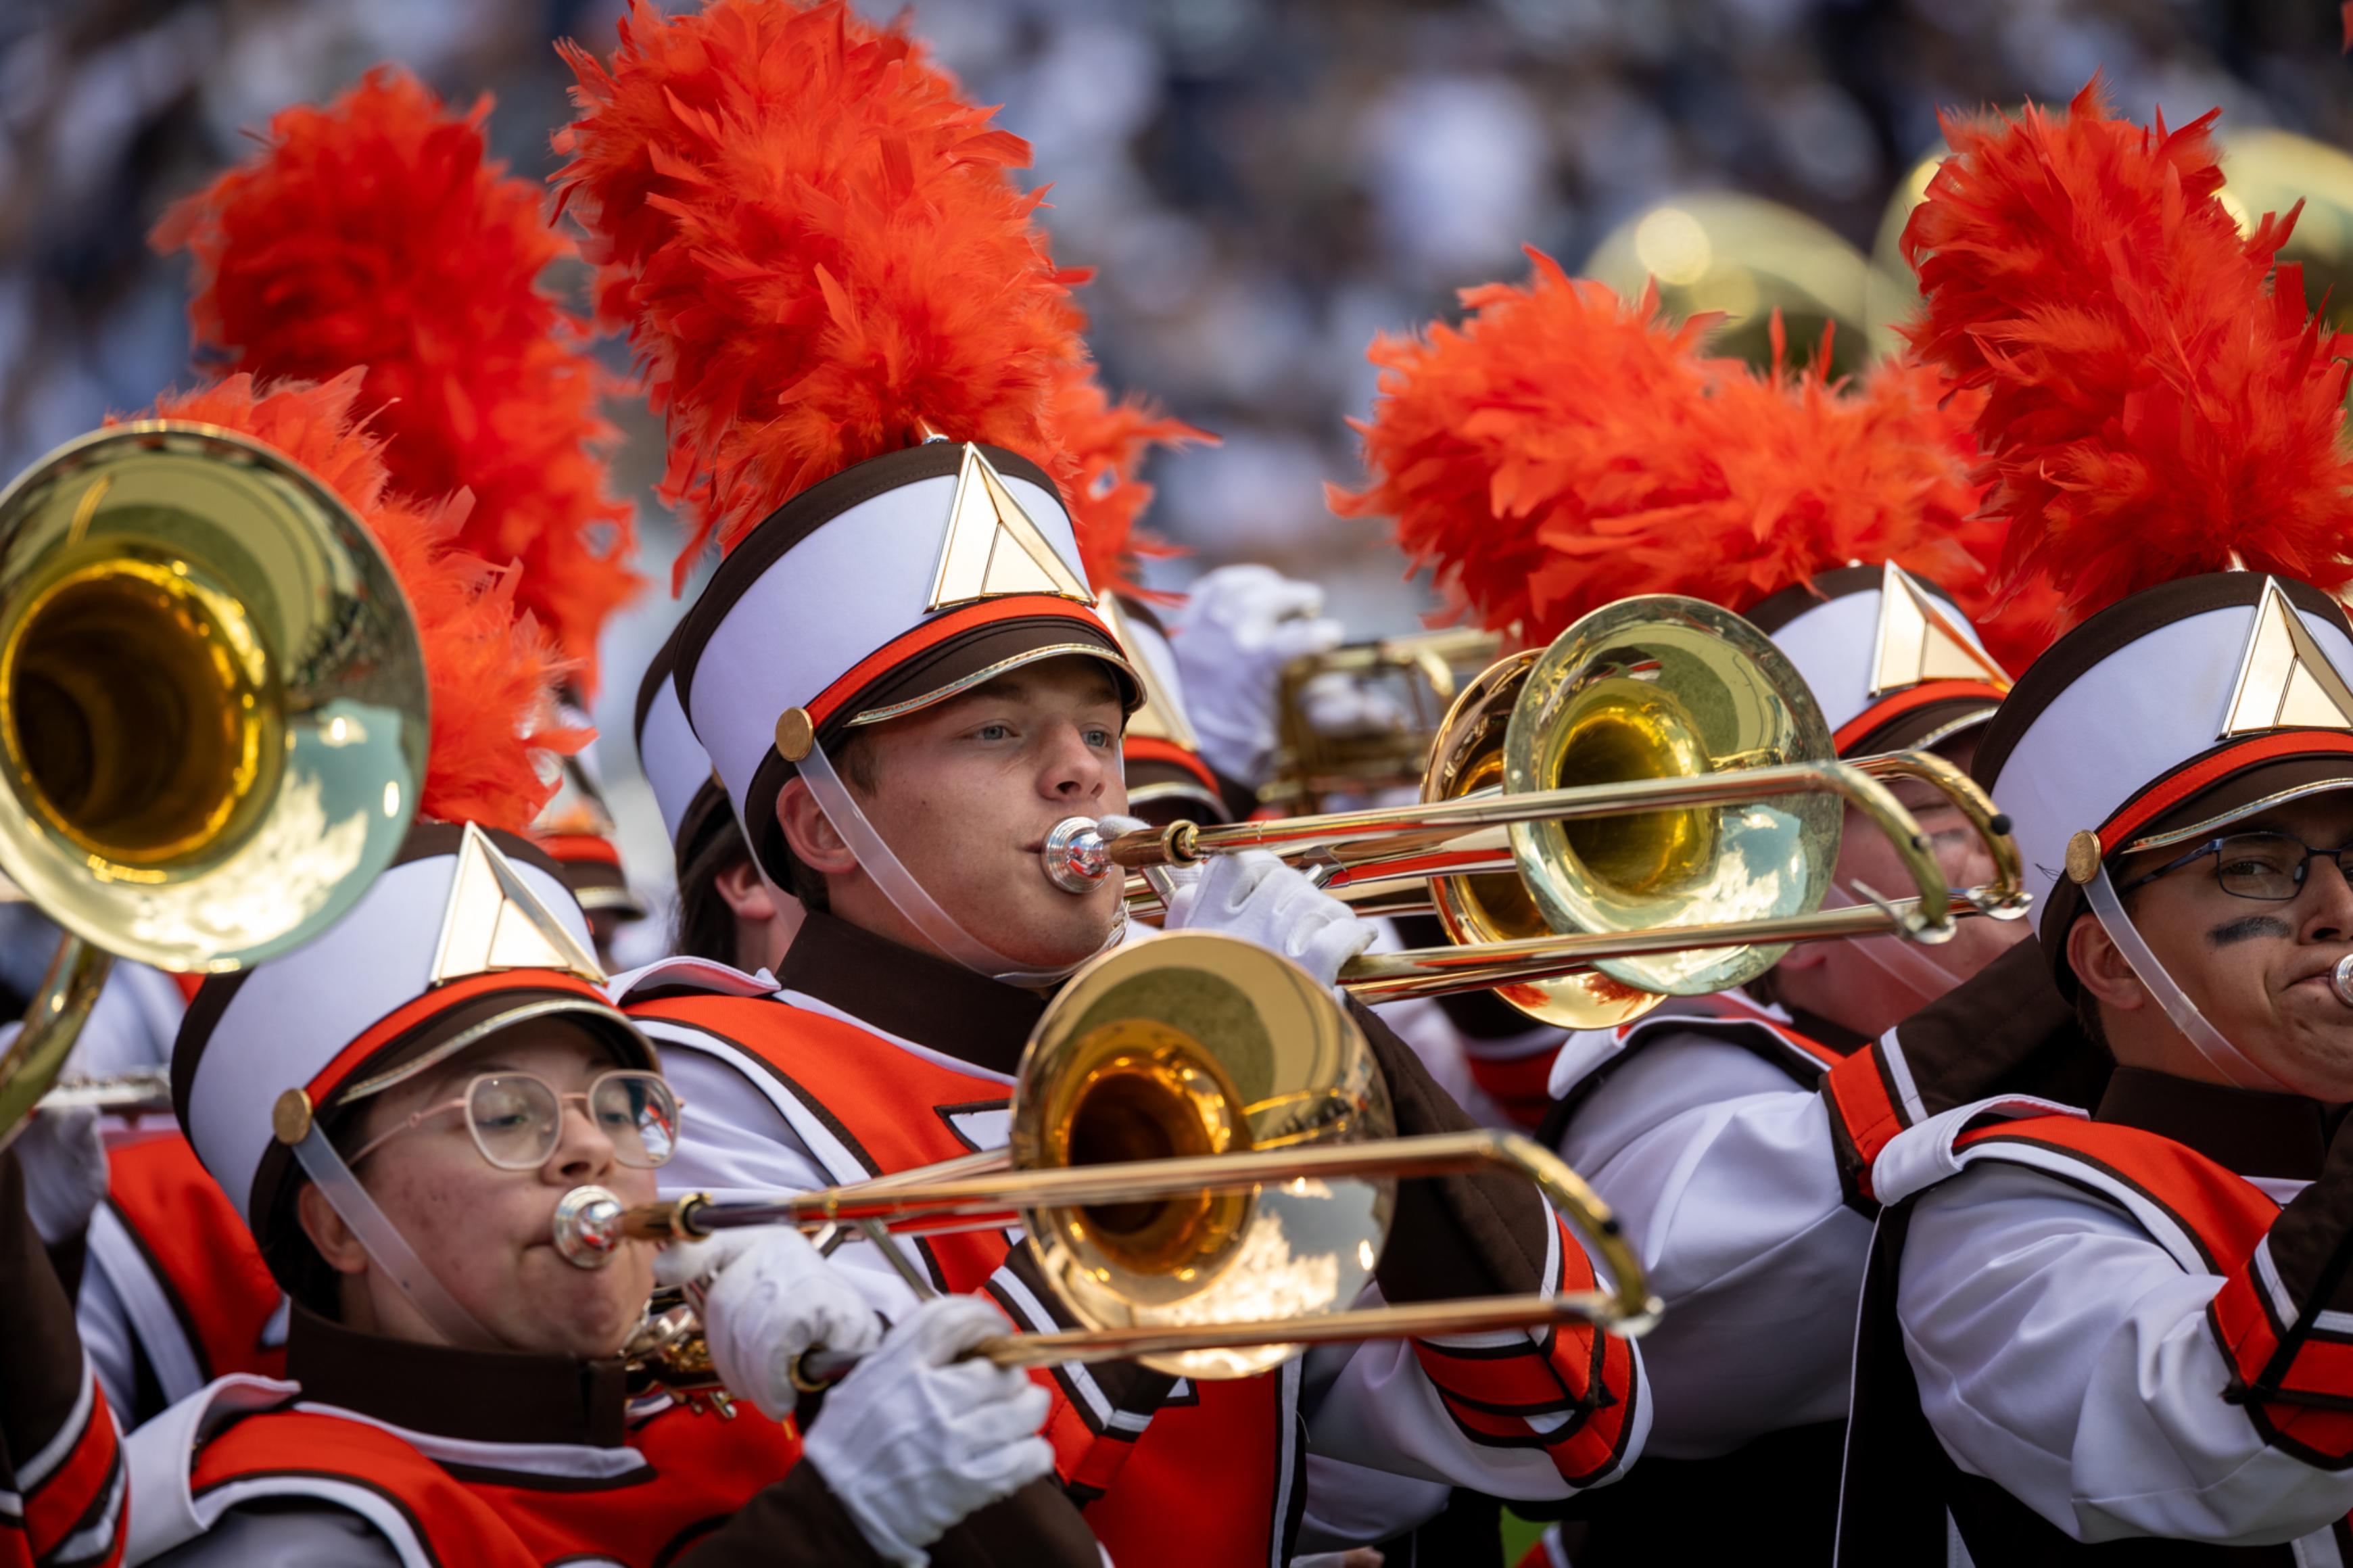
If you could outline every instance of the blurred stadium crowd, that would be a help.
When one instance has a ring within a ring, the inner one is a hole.
[[[1320,485],[1356,472],[1348,418],[1370,405],[1369,339],[1444,311],[1455,287],[1522,273],[1521,244],[1539,245],[1576,269],[1616,226],[1670,193],[1744,190],[1810,215],[1867,253],[1894,188],[1936,138],[1936,106],[2066,97],[2102,67],[2124,113],[2184,121],[2220,104],[2227,130],[2275,124],[2341,146],[2353,141],[2337,6],[2313,0],[921,0],[911,25],[1007,127],[1031,141],[1060,260],[1100,269],[1083,298],[1109,387],[1145,391],[1224,443],[1161,458],[1153,527],[1190,552],[1160,567],[1168,586],[1220,560],[1253,558],[1327,584],[1334,608],[1359,634],[1407,628],[1429,602],[1361,524],[1328,515]],[[453,100],[493,93],[492,146],[523,174],[553,169],[547,134],[567,116],[554,37],[608,47],[620,0],[0,0],[0,465],[11,473],[53,445],[188,376],[184,273],[150,253],[144,236],[164,207],[245,152],[244,133],[289,103],[329,98],[377,60],[398,59]],[[611,632],[604,731],[626,738],[632,677],[675,612],[659,592]],[[647,498],[661,447],[649,437],[624,447],[620,483]],[[625,818],[636,816],[626,740],[598,748]],[[651,562],[667,563],[677,537],[649,499],[641,529]],[[642,408],[616,402],[624,427],[650,435]],[[897,13],[885,0],[859,0],[879,20]]]

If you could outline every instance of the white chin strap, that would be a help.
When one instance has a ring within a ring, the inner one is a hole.
[[[970,970],[1008,984],[1034,985],[1060,982],[1089,959],[1117,945],[1124,932],[1124,912],[1095,952],[1070,965],[1043,969],[1027,967],[997,952],[968,931],[941,908],[902,863],[863,814],[832,766],[821,745],[812,745],[796,765],[816,801],[860,866],[894,907],[940,952]]]
[[[2145,988],[2150,992],[2182,1035],[2226,1081],[2241,1089],[2284,1093],[2295,1092],[2242,1055],[2207,1019],[2168,973],[2140,936],[2124,909],[2105,865],[2102,863],[2094,878],[2081,886],[2092,911]]]
[[[1889,976],[1925,1006],[1960,984],[1963,979],[1933,958],[1933,950],[1893,935],[1859,938],[1849,943],[1852,951]],[[1829,907],[1871,906],[1887,908],[1887,901],[1865,886],[1833,882],[1823,901]]]
[[[369,1195],[313,1121],[302,1139],[291,1145],[293,1153],[313,1183],[358,1240],[375,1268],[390,1279],[440,1337],[453,1347],[480,1350],[504,1348],[446,1289]]]

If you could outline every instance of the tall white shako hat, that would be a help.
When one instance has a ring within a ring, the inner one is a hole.
[[[1049,418],[1055,378],[1085,359],[1068,286],[1006,170],[1026,162],[1027,145],[987,124],[901,32],[867,26],[840,5],[715,0],[698,14],[629,16],[609,64],[567,45],[582,113],[557,141],[572,160],[557,177],[610,319],[628,327],[671,443],[666,490],[698,524],[681,572],[715,534],[726,553],[679,631],[672,674],[681,707],[771,879],[790,886],[788,855],[773,805],[789,777],[858,728],[913,713],[1028,664],[1075,656],[1099,662],[1132,710],[1142,691],[1084,571],[1062,489],[1068,464]],[[754,179],[735,165],[751,147],[765,160]]]
[[[554,1015],[578,1020],[610,1045],[622,1066],[659,1068],[651,1045],[606,1000],[586,921],[554,861],[520,837],[468,825],[425,823],[413,829],[398,861],[377,879],[347,917],[306,948],[241,973],[207,978],[189,1007],[174,1047],[172,1069],[174,1107],[197,1154],[278,1265],[272,1238],[288,1221],[295,1145],[316,1123],[332,1135],[347,1110],[506,1027]]]
[[[1836,569],[1776,594],[1745,613],[1794,664],[1820,706],[1841,757],[1855,757],[1898,750],[1931,749],[1981,731],[2010,688],[2010,677],[1987,648],[1977,627],[1950,595],[1929,580],[1890,563]]]
[[[2056,115],[2031,104],[2018,118],[1947,119],[1947,157],[1904,236],[1926,302],[1907,332],[1917,351],[1987,398],[1977,419],[1990,512],[2006,522],[2008,567],[2054,584],[2074,626],[2033,662],[1985,731],[1973,770],[2010,819],[2038,908],[2037,931],[2064,990],[2067,930],[2090,907],[2131,958],[2137,945],[2110,877],[2120,856],[2192,842],[2261,807],[2353,785],[2353,630],[2335,597],[2353,573],[2353,468],[2343,445],[2344,363],[2353,345],[2307,311],[2298,269],[2273,265],[2287,227],[2267,217],[2246,236],[2216,197],[2222,177],[2205,117],[2172,132],[2113,118],[2095,82]],[[2143,972],[2172,1012],[2179,987]]]
[[[691,861],[722,825],[733,832],[734,820],[726,788],[720,783],[679,699],[674,667],[678,632],[675,627],[650,661],[640,683],[634,711],[633,732],[640,764],[681,868]]]
[[[1467,618],[1523,646],[1543,646],[1581,616],[1629,595],[1675,593],[1755,617],[1812,687],[1842,754],[1941,742],[1985,720],[2009,682],[1963,606],[1981,604],[1985,563],[2000,535],[1978,522],[1960,425],[1940,378],[1916,363],[1883,363],[1857,386],[1704,355],[1705,320],[1676,323],[1660,315],[1654,290],[1632,302],[1533,251],[1530,282],[1465,289],[1470,316],[1409,338],[1378,338],[1369,354],[1382,371],[1372,418],[1360,424],[1369,484],[1329,496],[1342,515],[1393,518],[1399,545]]]

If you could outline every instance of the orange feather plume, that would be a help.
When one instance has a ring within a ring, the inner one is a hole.
[[[1939,386],[1915,367],[1892,367],[1850,394],[1813,374],[1761,374],[1701,352],[1709,319],[1672,325],[1659,315],[1654,291],[1630,307],[1600,284],[1570,279],[1551,258],[1531,250],[1536,271],[1528,287],[1490,285],[1463,292],[1472,315],[1459,328],[1434,326],[1424,340],[1376,342],[1371,357],[1385,369],[1373,420],[1360,427],[1373,483],[1360,493],[1331,492],[1342,515],[1393,517],[1406,553],[1479,624],[1540,645],[1584,614],[1628,595],[1675,592],[1738,610],[1852,560],[1892,561],[1953,586],[1981,578],[1975,506],[1951,420],[1937,409]]]
[[[323,384],[283,383],[262,387],[242,374],[188,394],[166,394],[144,417],[203,422],[246,435],[276,449],[322,481],[358,514],[395,570],[417,624],[430,688],[431,746],[419,809],[427,817],[524,831],[554,791],[536,768],[537,752],[575,751],[589,738],[584,731],[541,730],[563,663],[533,621],[516,608],[512,571],[498,572],[453,545],[465,510],[462,499],[430,510],[401,497],[390,485],[384,442],[353,416],[364,385],[356,368]]]
[[[863,24],[839,0],[712,0],[701,12],[671,17],[635,0],[610,65],[567,43],[579,117],[559,135],[561,203],[585,230],[603,320],[626,325],[671,442],[663,493],[688,511],[692,531],[673,574],[675,587],[714,534],[727,549],[781,502],[832,474],[931,433],[1007,447],[1062,479],[1069,469],[1046,418],[1059,369],[1084,359],[1069,287],[1080,275],[1056,268],[1032,217],[1042,193],[1019,193],[1008,173],[1028,163],[1028,144],[988,123],[991,111],[967,105],[902,31]]]
[[[463,115],[450,111],[409,75],[379,68],[328,108],[293,107],[274,118],[263,151],[170,210],[153,234],[158,248],[191,252],[196,279],[190,311],[201,361],[222,371],[320,381],[364,365],[363,405],[374,408],[393,483],[417,497],[472,491],[459,544],[492,563],[521,565],[511,592],[557,639],[585,695],[594,691],[597,637],[607,618],[643,585],[631,568],[632,510],[607,491],[607,458],[617,434],[596,413],[605,377],[586,350],[586,330],[540,283],[549,264],[571,250],[543,221],[541,188],[485,160],[486,98]]]
[[[2183,575],[2242,564],[2335,589],[2353,576],[2353,472],[2339,440],[2348,341],[2307,314],[2297,268],[2272,266],[2292,224],[2267,217],[2244,237],[2216,197],[2222,178],[2206,116],[2175,132],[2113,119],[2096,77],[2058,118],[2031,105],[2019,118],[1947,119],[1944,129],[1952,149],[1905,231],[1904,251],[1918,271],[1926,308],[1907,332],[1920,354],[1987,397],[1977,420],[1990,510],[2008,523],[1999,570],[2005,583],[2035,574],[2055,584],[2070,623],[2138,590]]]
[[[1147,400],[1133,394],[1113,402],[1100,384],[1092,363],[1072,363],[1059,368],[1047,416],[1054,439],[1070,463],[1066,487],[1076,540],[1088,580],[1096,591],[1166,600],[1176,597],[1142,590],[1136,580],[1139,559],[1174,556],[1177,551],[1137,525],[1155,491],[1138,477],[1150,449],[1218,441],[1216,437],[1166,416]]]

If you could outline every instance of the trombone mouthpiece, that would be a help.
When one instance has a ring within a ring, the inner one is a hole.
[[[2353,1005],[2353,954],[2349,954],[2338,962],[2332,973],[2332,986],[2340,1000],[2349,1005]]]
[[[623,1206],[616,1194],[599,1185],[585,1185],[569,1191],[559,1202],[553,1219],[554,1247],[567,1261],[583,1269],[600,1269],[610,1264],[625,1238],[622,1223]]]
[[[1113,869],[1108,849],[1095,820],[1074,816],[1057,823],[1048,835],[1041,853],[1046,875],[1055,886],[1074,895],[1092,891]]]

